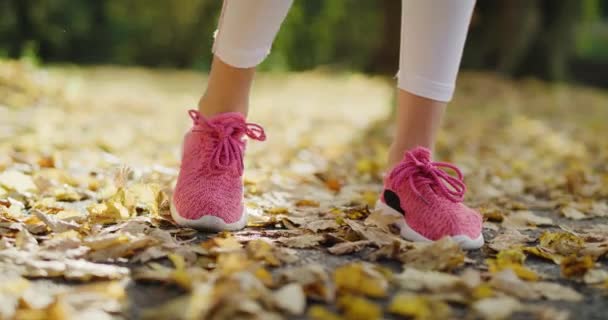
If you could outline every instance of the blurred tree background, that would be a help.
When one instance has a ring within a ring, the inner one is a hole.
[[[221,4],[220,0],[104,0],[0,0],[0,57],[33,56],[45,63],[118,64],[184,68],[208,70],[211,56],[210,50]],[[463,62],[463,68],[495,70],[509,76],[534,76],[551,80],[574,80],[608,87],[608,67],[608,2],[599,0],[501,0],[497,1],[479,1],[473,19]],[[400,0],[301,0],[295,2],[274,45],[273,52],[261,69],[282,71],[311,69],[322,65],[338,69],[390,74],[396,71],[398,62],[400,11]]]

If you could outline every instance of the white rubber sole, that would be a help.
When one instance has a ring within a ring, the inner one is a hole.
[[[401,217],[395,223],[400,230],[401,237],[414,242],[433,242],[433,241],[421,235],[412,229],[407,223],[402,214],[381,201],[379,199],[376,204],[376,210],[379,210],[382,214]],[[465,235],[461,235],[451,236],[451,239],[457,243],[462,249],[469,250],[479,249],[483,246],[484,242],[483,234],[480,234],[479,238],[473,239]]]
[[[233,231],[242,229],[246,226],[248,218],[247,210],[244,206],[241,217],[238,221],[231,223],[227,223],[222,219],[218,217],[210,215],[205,215],[198,219],[186,219],[180,215],[174,205],[171,199],[170,211],[171,215],[175,222],[181,226],[188,227],[199,230],[210,231]]]

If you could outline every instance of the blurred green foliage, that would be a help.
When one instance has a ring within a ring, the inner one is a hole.
[[[102,63],[131,64],[151,66],[208,69],[211,56],[212,37],[222,3],[218,0],[0,0],[0,56],[16,57],[36,55],[44,62]],[[574,57],[590,58],[608,61],[608,6],[603,0],[501,0],[479,2],[473,20],[463,63],[465,67],[498,70],[509,75],[532,74],[554,79],[565,79],[567,63]],[[397,65],[400,9],[398,0],[296,0],[274,44],[273,53],[260,68],[267,70],[302,70],[321,65],[328,65],[344,69],[371,72],[394,72]]]

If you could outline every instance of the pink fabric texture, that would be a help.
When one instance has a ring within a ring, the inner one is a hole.
[[[223,113],[207,119],[197,111],[190,109],[189,114],[193,121],[193,128],[185,135],[181,167],[172,201],[179,214],[184,218],[195,220],[207,215],[211,215],[222,219],[227,223],[233,223],[239,220],[243,213],[243,185],[242,178],[244,166],[243,159],[245,148],[244,136],[261,141],[266,139],[263,128],[256,124],[246,123],[243,115],[239,113]]]
[[[431,153],[427,148],[419,147],[405,153],[403,160],[386,176],[384,183],[385,190],[382,194],[381,200],[387,205],[387,190],[397,195],[399,204],[408,225],[415,231],[426,238],[432,240],[437,240],[445,236],[451,236],[464,235],[472,239],[478,238],[481,234],[482,226],[482,219],[480,214],[464,205],[462,201],[466,190],[462,174],[456,166],[446,163],[431,161]],[[452,169],[458,177],[451,176],[440,168]]]

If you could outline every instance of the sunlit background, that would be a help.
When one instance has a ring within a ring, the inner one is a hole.
[[[122,0],[94,1],[64,0],[4,0],[0,4],[0,56],[15,58],[28,56],[45,63],[107,64],[136,65],[208,70],[211,56],[209,50],[222,1],[212,0],[166,1]],[[608,4],[600,0],[564,1],[538,0],[516,0],[512,1],[479,1],[474,15],[463,63],[465,69],[494,70],[506,75],[515,76],[529,75],[551,80],[579,81],[608,87],[607,73],[608,55]],[[262,66],[262,70],[284,71],[307,70],[321,66],[370,73],[393,73],[397,64],[400,15],[400,2],[395,0],[373,1],[342,0],[338,1],[309,0],[295,2],[273,48],[273,53]]]

